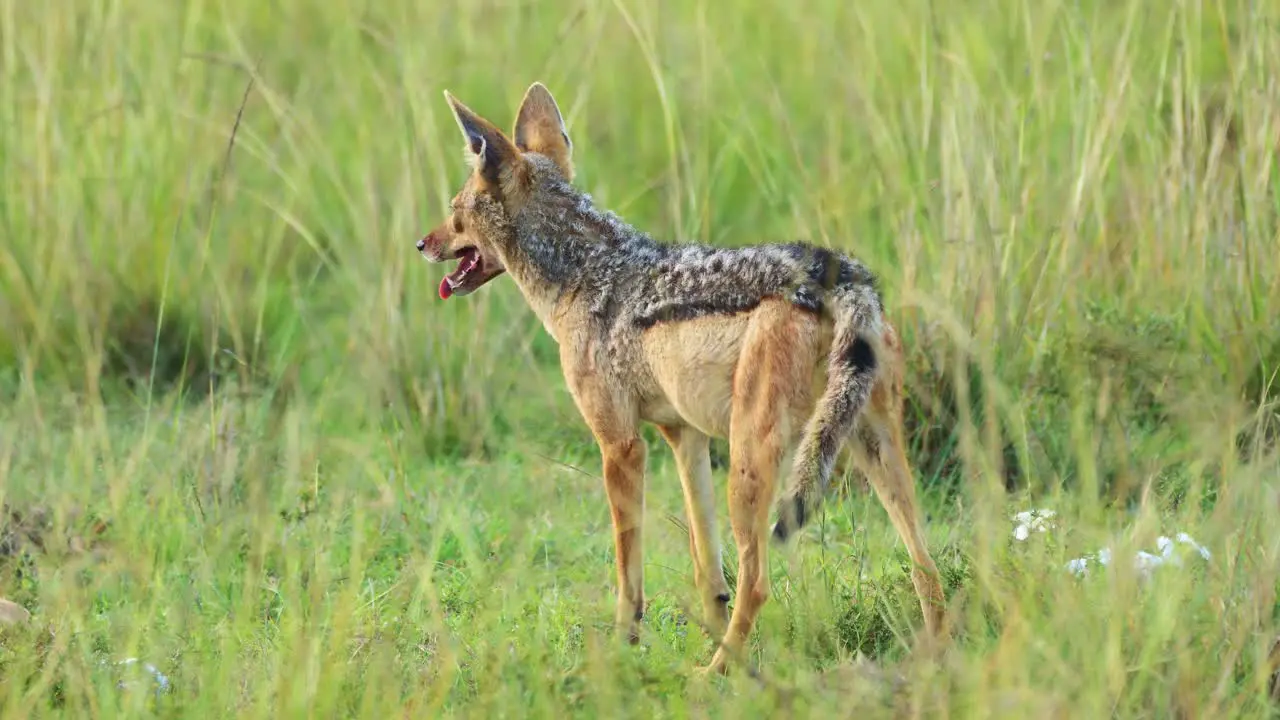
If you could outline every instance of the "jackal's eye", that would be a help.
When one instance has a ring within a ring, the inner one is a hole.
[[[461,234],[463,231],[463,226],[460,218],[454,216],[452,220],[452,231],[456,234]]]

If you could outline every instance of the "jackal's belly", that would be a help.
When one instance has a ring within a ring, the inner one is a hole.
[[[727,437],[729,432],[735,369],[740,356],[749,315],[701,318],[654,327],[646,331],[642,339],[642,346],[655,386],[649,389],[641,409],[642,418],[651,422],[668,425],[690,425],[713,437]]]

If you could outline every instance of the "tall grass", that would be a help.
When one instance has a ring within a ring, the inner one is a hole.
[[[327,716],[740,716],[743,712],[1000,717],[1265,717],[1280,609],[1277,430],[1280,9],[1263,2],[945,2],[741,4],[726,2],[337,2],[42,3],[0,0],[0,525],[0,594],[33,612],[29,623],[0,630],[0,699],[6,715]],[[772,594],[750,649],[760,673],[707,684],[690,675],[712,649],[699,628],[678,483],[668,452],[652,452],[645,567],[650,605],[642,648],[619,648],[612,640],[612,538],[593,445],[560,381],[554,348],[509,281],[443,304],[433,294],[442,269],[422,264],[412,244],[439,219],[466,170],[443,89],[505,126],[533,79],[550,86],[567,114],[582,188],[658,238],[735,245],[799,237],[855,253],[877,270],[909,349],[910,441],[929,516],[928,540],[947,578],[958,642],[940,661],[911,652],[918,616],[901,546],[873,497],[849,492],[790,551],[773,554]],[[1177,531],[1189,531],[1213,556],[1139,579],[1126,557]],[[1031,503],[1058,510],[1058,529],[1015,543],[1008,516]],[[1076,579],[1062,565],[1110,543],[1112,567]],[[850,660],[860,652],[901,683],[889,684]],[[128,657],[152,663],[171,683],[157,688]]]

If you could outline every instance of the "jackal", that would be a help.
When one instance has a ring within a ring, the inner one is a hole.
[[[617,579],[616,624],[635,644],[645,607],[642,550],[646,445],[639,431],[642,421],[654,424],[674,452],[689,521],[693,570],[708,628],[722,640],[705,671],[725,672],[728,659],[742,648],[769,593],[766,563],[769,515],[779,469],[792,460],[772,537],[782,543],[809,519],[825,494],[837,453],[849,439],[855,463],[866,473],[914,562],[912,577],[930,636],[944,634],[943,592],[923,537],[911,471],[902,446],[902,353],[899,338],[885,315],[873,274],[859,261],[803,242],[738,248],[658,243],[573,187],[572,144],[557,103],[544,85],[534,82],[523,96],[511,136],[444,92],[463,136],[471,173],[452,201],[448,218],[416,243],[417,250],[431,262],[459,261],[438,287],[441,299],[467,295],[506,272],[557,344],[564,376],[579,411],[598,442],[614,532]],[[733,615],[717,529],[709,453],[712,436],[729,440],[728,504],[740,562]]]

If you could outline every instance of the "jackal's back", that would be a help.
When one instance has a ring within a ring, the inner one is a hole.
[[[710,315],[739,313],[753,309],[765,298],[776,297],[787,301],[801,309],[821,315],[830,310],[829,304],[837,298],[865,302],[869,312],[878,312],[880,304],[875,278],[865,266],[846,256],[827,249],[800,243],[786,243],[737,248],[719,248],[699,245],[670,247],[650,268],[639,268],[635,282],[636,295],[625,320],[641,330],[660,323],[686,320]]]
[[[878,309],[879,299],[875,277],[865,265],[843,254],[801,242],[778,243],[732,248],[695,244],[660,243],[608,210],[597,207],[590,196],[556,175],[544,159],[534,159],[541,183],[515,223],[520,249],[548,284],[579,302],[589,302],[592,315],[610,325],[620,322],[641,330],[665,321],[679,321],[715,314],[734,314],[756,307],[765,297],[783,297],[801,308],[822,314],[832,292],[845,295],[855,292]]]

